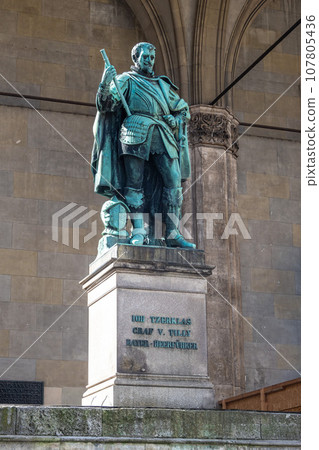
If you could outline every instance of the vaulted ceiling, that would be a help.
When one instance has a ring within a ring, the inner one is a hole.
[[[157,71],[162,71],[169,75],[180,87],[181,94],[190,104],[209,103],[233,80],[235,76],[239,53],[245,34],[253,22],[266,6],[276,8],[275,3],[279,4],[281,0],[125,0],[140,24],[147,39],[156,45],[159,50],[157,57]],[[298,2],[294,0],[287,0],[287,9],[294,10]],[[220,105],[232,103],[233,99],[229,96],[220,101]],[[286,31],[288,24],[282,23],[282,33]],[[294,23],[292,16],[290,26]]]

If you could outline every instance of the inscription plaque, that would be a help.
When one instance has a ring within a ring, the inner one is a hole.
[[[0,380],[0,404],[23,404],[42,405],[43,403],[44,382],[28,381],[14,381]]]
[[[178,339],[174,341],[160,340],[156,339],[152,341],[145,339],[126,339],[126,346],[131,347],[143,347],[164,348],[186,350],[197,350],[198,346],[196,342],[183,342]],[[134,315],[131,316],[131,321],[134,322],[147,323],[173,326],[175,325],[188,326],[192,325],[192,318],[163,317],[159,316],[153,316],[147,317],[144,315]],[[137,335],[152,336],[154,330],[155,336],[163,336],[168,335],[169,338],[189,338],[191,335],[191,329],[170,329],[156,328],[158,329],[151,328],[135,327],[131,330],[133,334]]]

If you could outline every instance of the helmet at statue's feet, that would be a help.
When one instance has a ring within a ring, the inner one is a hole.
[[[187,249],[196,249],[196,245],[185,240],[185,238],[180,234],[178,234],[173,238],[172,239],[166,238],[166,243],[168,247],[175,247]]]
[[[140,234],[135,234],[130,240],[130,244],[138,246],[142,246],[144,242],[144,235]]]

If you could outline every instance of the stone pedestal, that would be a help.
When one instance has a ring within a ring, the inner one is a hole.
[[[96,406],[153,407],[211,409],[214,405],[213,388],[208,378],[207,358],[206,305],[207,283],[205,277],[211,274],[211,267],[205,265],[204,252],[197,250],[186,250],[155,247],[135,247],[130,245],[118,244],[111,248],[107,253],[91,264],[89,276],[82,281],[83,287],[88,293],[89,319],[89,370],[87,390],[84,394],[82,404]]]

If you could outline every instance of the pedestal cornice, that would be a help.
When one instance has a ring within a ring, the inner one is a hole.
[[[172,248],[149,246],[135,246],[127,244],[117,244],[90,265],[89,275],[84,279],[80,283],[84,286],[88,285],[93,286],[98,279],[105,274],[110,275],[113,271],[121,269],[122,271],[129,270],[136,270],[141,273],[167,272],[185,274],[188,276],[196,275],[205,278],[210,275],[215,266],[205,264],[205,255],[203,250],[185,250],[177,248]]]

